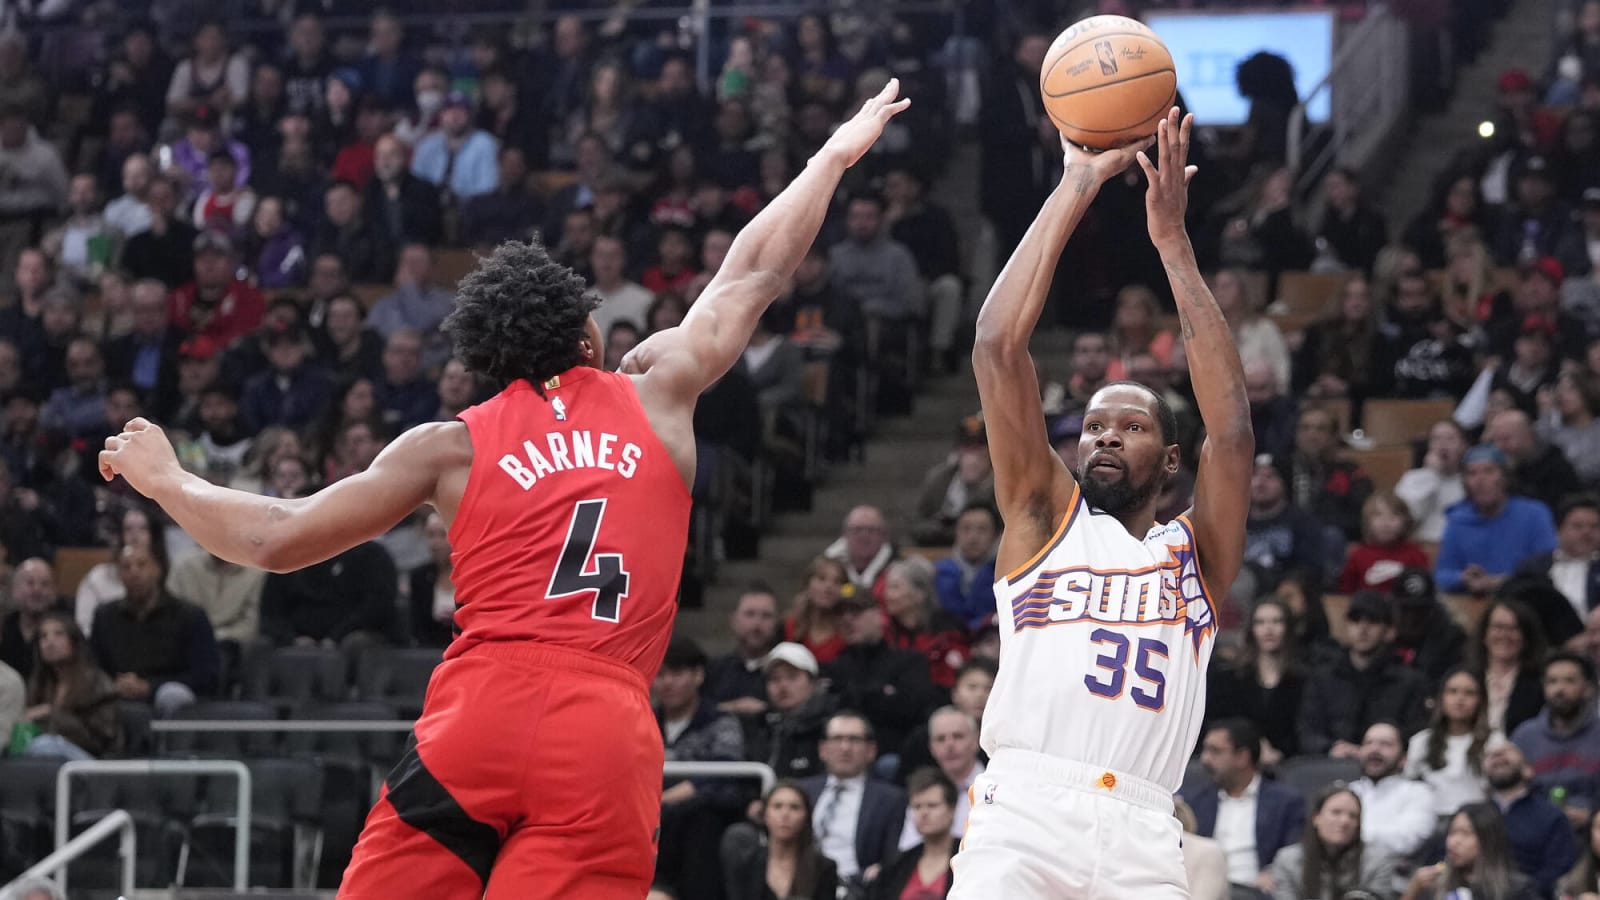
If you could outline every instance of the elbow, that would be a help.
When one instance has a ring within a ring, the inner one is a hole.
[[[975,364],[988,363],[999,365],[1015,361],[1019,356],[1029,353],[1028,341],[1025,336],[1020,340],[1006,329],[991,323],[985,323],[980,316],[975,335],[972,357]]]

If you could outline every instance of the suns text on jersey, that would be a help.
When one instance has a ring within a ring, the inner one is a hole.
[[[1172,561],[1141,569],[1100,571],[1086,565],[1041,572],[1030,590],[1013,601],[1014,625],[1019,630],[1080,621],[1142,625],[1176,624],[1209,629],[1211,612],[1200,577],[1190,568],[1186,571],[1180,562]]]
[[[499,468],[509,476],[525,491],[531,489],[539,480],[558,472],[580,469],[602,469],[614,472],[626,479],[632,479],[644,452],[637,444],[623,441],[614,434],[602,432],[597,435],[586,429],[564,432],[549,432],[543,436],[543,442],[530,439],[522,441],[522,454],[506,453],[498,461]]]

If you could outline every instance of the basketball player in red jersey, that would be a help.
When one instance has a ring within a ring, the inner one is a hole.
[[[646,895],[653,873],[664,752],[647,696],[671,633],[687,531],[695,457],[692,417],[697,397],[737,362],[760,318],[814,241],[841,177],[875,142],[887,121],[907,106],[894,81],[835,132],[800,175],[737,236],[720,271],[679,326],[651,336],[623,360],[622,373],[603,373],[604,342],[590,313],[598,302],[577,277],[534,244],[505,244],[463,281],[447,329],[466,367],[509,387],[455,421],[420,426],[398,437],[367,469],[304,499],[285,501],[221,488],[183,471],[162,429],[140,418],[106,441],[99,467],[157,502],[210,552],[232,562],[282,572],[308,566],[382,534],[426,502],[450,522],[459,633],[432,679],[413,748],[392,772],[354,853],[339,895],[352,900],[550,898],[638,900]]]

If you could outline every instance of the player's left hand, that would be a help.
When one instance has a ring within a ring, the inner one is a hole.
[[[1137,153],[1137,159],[1147,178],[1146,206],[1149,235],[1158,246],[1167,242],[1186,239],[1185,220],[1187,205],[1187,187],[1198,167],[1186,164],[1193,119],[1192,114],[1180,118],[1178,107],[1174,107],[1157,125],[1157,163],[1153,163],[1144,151]]]
[[[154,487],[163,479],[173,477],[182,471],[171,443],[162,429],[140,416],[128,421],[121,433],[107,438],[104,449],[99,453],[99,470],[104,480],[109,481],[120,475],[137,491],[150,497]]]
[[[879,94],[867,100],[855,116],[838,127],[824,145],[823,151],[837,154],[847,167],[855,164],[879,138],[887,122],[910,105],[910,99],[898,98],[899,80],[892,77]]]

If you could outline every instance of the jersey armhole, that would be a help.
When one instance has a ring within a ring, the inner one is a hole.
[[[1178,515],[1173,521],[1180,525],[1188,538],[1190,549],[1195,562],[1196,576],[1201,588],[1202,596],[1207,606],[1213,622],[1217,621],[1218,609],[1214,594],[1211,590],[1206,580],[1200,555],[1200,549],[1191,520],[1187,514]]]
[[[1081,503],[1081,487],[1074,482],[1068,508],[1055,532],[1042,548],[1038,551],[1024,564],[1006,576],[1003,580],[1007,587],[1014,586],[1018,580],[1033,571],[1064,539],[1074,521]]]
[[[468,440],[473,450],[466,481],[462,491],[462,496],[447,533],[447,540],[452,547],[461,545],[462,540],[457,528],[464,522],[472,521],[477,503],[477,492],[473,489],[476,482],[480,481],[480,455],[474,430],[474,422],[477,418],[476,406],[464,410],[454,418],[467,429]]]

